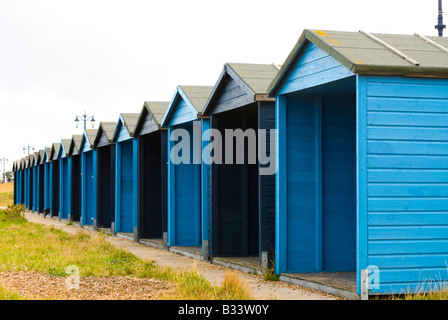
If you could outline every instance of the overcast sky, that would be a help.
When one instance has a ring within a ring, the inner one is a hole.
[[[171,101],[177,85],[215,85],[225,62],[252,63],[273,63],[282,64],[304,29],[314,29],[387,33],[437,35],[434,25],[437,21],[437,0],[378,0],[372,1],[350,0],[315,0],[311,1],[289,0],[228,0],[224,1],[180,0],[171,1],[107,0],[0,0],[0,158],[9,158],[7,170],[12,167],[12,162],[24,156],[22,148],[29,145],[38,150],[80,132],[74,125],[75,116],[83,114],[94,115],[97,121],[117,121],[120,112],[139,113],[145,100]]]

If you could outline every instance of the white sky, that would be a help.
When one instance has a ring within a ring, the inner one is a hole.
[[[7,171],[12,167],[12,162],[24,156],[22,148],[28,145],[35,147],[36,151],[79,132],[74,125],[75,116],[82,114],[84,110],[98,121],[117,121],[120,112],[140,112],[145,100],[171,101],[177,85],[215,85],[225,62],[282,64],[304,29],[314,29],[352,31],[364,30],[369,32],[410,34],[417,33],[436,36],[437,0],[378,0],[372,1],[350,0],[316,0],[312,1],[288,0],[228,0],[224,1],[202,0],[87,0],[0,0],[0,158],[8,157]]]

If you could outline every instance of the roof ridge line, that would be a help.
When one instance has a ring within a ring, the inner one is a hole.
[[[380,39],[372,34],[361,30],[359,30],[360,33],[366,36],[384,47],[393,53],[402,58],[411,64],[415,66],[420,66],[419,62],[418,62],[402,52],[388,44],[384,41]]]
[[[448,53],[448,48],[445,47],[441,45],[435,41],[430,39],[425,36],[415,33],[414,34],[414,35],[430,44],[443,51],[447,53]]]

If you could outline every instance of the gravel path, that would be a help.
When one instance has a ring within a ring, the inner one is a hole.
[[[45,299],[68,300],[156,300],[171,293],[173,288],[168,282],[164,282],[152,279],[141,279],[129,277],[116,276],[110,277],[81,277],[79,280],[79,288],[75,288],[69,289],[66,282],[70,277],[53,277],[48,274],[30,271],[24,272],[0,272],[0,286],[15,290],[22,297],[40,300]],[[69,283],[73,286],[73,281]]]
[[[10,284],[5,286],[15,288],[20,292],[29,290],[31,296],[38,297],[43,293],[38,290],[46,288],[61,288],[54,292],[59,299],[156,299],[174,289],[166,284],[155,280],[145,279],[136,279],[128,277],[115,277],[97,278],[91,277],[81,278],[80,285],[80,291],[72,290],[68,292],[65,282],[65,278],[53,279],[47,275],[32,273],[4,275],[0,273],[0,286],[4,280]],[[212,284],[219,285],[224,278],[224,274],[229,269],[187,257],[178,254],[158,249],[121,238],[112,236],[105,238],[116,247],[129,251],[139,258],[146,260],[151,260],[163,267],[168,266],[176,270],[190,270],[194,268]],[[260,299],[301,300],[334,300],[339,298],[329,295],[309,290],[293,285],[278,281],[265,281],[259,276],[236,271],[239,277],[247,284],[255,298]],[[82,230],[87,233],[95,233],[97,232],[74,225],[68,225],[64,222],[50,218],[45,218],[34,213],[26,212],[25,217],[31,222],[52,226],[60,229],[69,233],[76,233]]]

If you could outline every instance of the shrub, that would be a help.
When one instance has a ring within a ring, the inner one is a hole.
[[[26,210],[25,206],[22,204],[18,204],[20,205],[9,205],[3,212],[3,220],[5,221],[12,222],[16,221],[18,222],[22,222],[26,221],[24,214]]]

